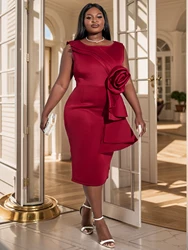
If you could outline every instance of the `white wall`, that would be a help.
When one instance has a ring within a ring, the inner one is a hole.
[[[185,46],[186,36],[185,32],[186,28],[185,17],[186,4],[186,0],[157,0],[157,37],[167,42],[171,50],[172,62],[172,79],[171,84],[172,90],[186,91],[186,65],[185,56],[186,58],[185,50]],[[163,109],[160,115],[160,119],[168,119],[167,114],[164,109]],[[171,109],[174,114],[175,107]],[[172,103],[174,105],[177,103],[173,100]],[[171,113],[172,118],[175,115]]]
[[[186,1],[184,0],[178,0],[174,1],[162,1],[164,2],[157,1],[157,37],[162,39],[168,43],[171,49],[173,58],[172,79],[172,86],[173,90],[177,89],[178,90],[185,90],[186,86],[185,75],[186,77],[185,62],[185,45],[184,47],[185,41],[185,35],[183,31],[184,30],[177,30],[178,23],[186,9]],[[183,43],[182,41],[183,38]]]
[[[172,1],[172,0],[168,2],[167,1],[163,1],[161,2],[157,0],[157,29],[160,30],[167,32],[170,32],[175,31],[179,20],[181,16],[184,12],[186,8],[186,1],[184,0],[180,0]]]

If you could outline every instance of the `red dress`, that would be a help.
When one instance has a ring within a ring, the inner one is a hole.
[[[76,82],[76,86],[66,102],[64,114],[65,127],[67,132],[70,144],[72,160],[72,181],[88,186],[98,186],[104,184],[108,176],[110,166],[110,162],[114,151],[122,149],[133,144],[137,139],[133,133],[126,119],[127,113],[120,93],[124,91],[125,86],[130,76],[128,70],[122,66],[124,59],[124,48],[123,44],[116,42],[108,46],[90,46],[83,43],[79,40],[67,42],[71,47],[73,58],[73,72]]]

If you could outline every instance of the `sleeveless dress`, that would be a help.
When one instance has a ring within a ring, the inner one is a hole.
[[[96,186],[103,185],[108,177],[111,159],[114,151],[122,149],[131,145],[138,140],[135,136],[126,119],[127,113],[120,93],[124,92],[125,86],[130,77],[128,70],[122,66],[124,59],[124,45],[118,42],[113,42],[113,44],[105,46],[92,46],[84,44],[79,40],[67,42],[67,44],[70,44],[73,58],[73,72],[76,82],[76,86],[66,102],[64,113],[64,117],[65,127],[69,138],[72,160],[72,181],[88,186]]]

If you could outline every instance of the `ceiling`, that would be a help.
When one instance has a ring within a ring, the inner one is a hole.
[[[79,8],[79,9],[81,8],[85,5],[89,3],[97,3],[103,6],[104,7],[110,5],[108,4],[112,5],[113,1],[114,0],[98,0],[94,1],[86,0],[51,0],[55,3],[59,5],[63,5],[68,8],[76,8],[74,9]],[[156,3],[159,4],[169,4],[181,2],[186,1],[187,0],[156,0]]]
[[[186,10],[182,15],[177,25],[176,29],[179,31],[186,32]]]
[[[46,0],[46,2],[56,6],[58,8],[63,8],[69,11],[73,12],[77,12],[83,8],[86,4],[91,3],[95,3],[95,2],[101,5],[102,6],[108,11],[113,9],[113,0],[92,0],[94,1],[86,0]],[[181,2],[186,2],[186,0],[156,0],[157,7],[166,5],[167,6],[173,4],[177,4]]]
[[[102,6],[103,7],[105,8],[103,9],[108,9],[109,11],[109,7],[111,10],[113,5],[113,0],[98,0],[94,1],[86,0],[53,0],[49,1],[52,3],[52,2],[56,5],[58,6],[65,7],[65,9],[70,9],[72,11],[77,11],[82,9],[86,4],[91,3],[95,3],[95,2]]]

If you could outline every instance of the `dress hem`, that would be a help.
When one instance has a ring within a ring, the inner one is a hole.
[[[74,178],[72,178],[71,181],[73,182],[87,186],[100,186],[104,185],[107,179],[102,183],[100,184],[91,184],[87,183],[77,180]]]

